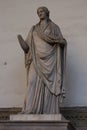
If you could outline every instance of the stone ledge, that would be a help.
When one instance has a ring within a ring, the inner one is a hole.
[[[59,121],[51,122],[53,121],[49,122],[48,121],[40,122],[42,121],[37,122],[36,120],[36,122],[28,121],[0,121],[0,130],[49,130],[47,129],[54,130],[75,130],[75,128],[71,125],[69,121]]]

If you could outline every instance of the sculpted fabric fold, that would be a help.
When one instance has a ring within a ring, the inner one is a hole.
[[[66,52],[66,46],[62,45],[61,43],[61,39],[63,39],[63,37],[60,31],[59,27],[50,20],[49,20],[48,24],[44,30],[41,29],[39,23],[32,27],[32,28],[27,37],[26,41],[29,46],[29,51],[26,55],[25,53],[25,63],[27,71],[27,76],[28,88],[25,100],[23,111],[26,111],[26,113],[57,113],[59,112],[58,103],[58,96],[62,93],[64,77],[64,71]],[[48,99],[46,102],[46,96]],[[49,100],[49,107],[47,102],[48,102]]]

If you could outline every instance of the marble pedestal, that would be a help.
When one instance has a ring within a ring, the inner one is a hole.
[[[13,121],[35,121],[33,122],[39,121],[43,121],[41,122],[46,121],[58,121],[65,120],[65,118],[60,114],[47,114],[49,115],[45,114],[19,114],[17,115],[10,115],[10,120]]]
[[[70,123],[70,122],[64,119],[61,114],[57,115],[56,114],[54,115],[55,114],[49,115],[34,115],[30,114],[30,115],[23,114],[20,114],[16,115],[12,115],[10,116],[10,120],[8,121],[0,121],[0,130],[75,130],[75,128],[73,128],[73,127]]]

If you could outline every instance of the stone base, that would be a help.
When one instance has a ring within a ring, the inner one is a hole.
[[[40,114],[38,115],[34,114],[36,115],[28,114],[30,115],[23,114],[19,114],[17,115],[11,115],[10,117],[10,121],[6,121],[0,122],[0,130],[75,130],[75,129],[70,123],[70,122],[64,119],[61,114],[57,115],[55,114],[43,115],[45,114],[41,115]]]
[[[43,121],[41,122],[46,121],[61,121],[62,119],[62,121],[66,119],[60,114],[47,114],[49,115],[45,114],[17,114],[15,115],[10,115],[10,120],[13,121]]]
[[[56,122],[50,121],[51,122],[46,121],[40,122],[42,121],[35,122],[37,121],[0,121],[0,130],[75,130],[71,124],[67,121],[54,121]]]

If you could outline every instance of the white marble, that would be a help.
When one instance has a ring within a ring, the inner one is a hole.
[[[65,120],[63,116],[60,114],[47,114],[49,115],[45,114],[19,114],[15,115],[10,115],[10,120],[12,121],[16,120],[17,121],[21,121],[19,120],[24,121],[58,121]]]

